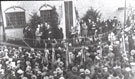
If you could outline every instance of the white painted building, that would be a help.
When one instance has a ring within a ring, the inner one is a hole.
[[[48,14],[45,12],[44,13],[41,11],[46,11],[51,10],[54,5],[56,8],[57,14],[58,12],[60,22],[60,26],[63,28],[64,38],[66,38],[66,26],[69,24],[71,26],[73,26],[74,23],[73,18],[75,15],[73,15],[74,13],[73,6],[72,8],[73,5],[71,0],[70,2],[69,0],[70,3],[67,2],[69,1],[2,1],[1,3],[2,9],[3,20],[6,34],[7,37],[12,38],[12,37],[19,38],[23,38],[23,30],[24,26],[22,25],[21,27],[21,24],[29,23],[30,18],[31,20],[31,15],[35,12],[37,12],[38,15],[42,17],[46,17],[45,18],[49,16],[49,15],[44,16],[44,14]],[[68,22],[66,22],[69,18],[71,21],[68,21],[69,23],[67,24],[65,24]],[[70,17],[72,14],[72,17],[68,18],[69,14],[71,14]],[[70,8],[65,8],[68,6]],[[12,13],[16,13],[15,15]],[[69,5],[68,5],[67,4],[71,4]],[[71,7],[70,5],[71,5],[72,5]],[[16,18],[17,16],[17,20]],[[13,22],[12,20],[13,18]],[[72,23],[71,22],[72,20]]]

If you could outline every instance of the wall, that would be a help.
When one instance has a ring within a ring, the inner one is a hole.
[[[29,23],[30,17],[31,19],[30,14],[31,16],[33,12],[37,12],[40,17],[40,13],[39,9],[42,5],[47,4],[51,5],[52,6],[56,6],[57,11],[60,17],[59,17],[61,21],[60,27],[61,26],[63,29],[64,37],[65,35],[65,29],[66,31],[65,27],[65,23],[64,8],[64,2],[62,1],[3,1],[1,2],[2,6],[2,12],[4,21],[4,25],[6,28],[7,24],[6,26],[6,20],[4,11],[8,8],[12,6],[17,6],[21,7],[27,11],[25,11],[26,23]],[[12,32],[12,36],[15,37],[20,38],[21,37],[22,39],[23,35],[22,32],[22,28],[18,29],[13,29],[15,28],[11,29],[6,29],[6,35],[9,36],[10,36]]]
[[[14,29],[6,29],[5,32],[7,37],[5,38],[8,39],[14,39],[16,38],[19,39],[17,38],[22,39],[23,37],[23,28],[16,28]]]

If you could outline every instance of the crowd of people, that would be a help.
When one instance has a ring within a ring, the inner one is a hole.
[[[28,26],[24,28],[23,32],[24,34],[24,38],[28,44],[29,42],[30,45],[34,44],[35,46],[39,46],[44,43],[44,39],[46,42],[46,40],[55,39],[63,39],[63,32],[61,27],[60,26],[54,27],[51,26],[50,23],[46,22],[44,23],[40,23],[34,28],[36,29],[32,29],[28,24]]]
[[[81,20],[79,25],[76,25],[74,28],[72,25],[70,33],[68,37],[69,38],[65,40],[68,41],[69,41],[79,45],[83,42],[87,40],[87,36],[88,37],[88,41],[87,42],[95,42],[98,40],[99,42],[99,39],[103,41],[107,41],[108,39],[108,33],[106,33],[111,31],[116,35],[118,31],[119,31],[122,26],[120,22],[119,22],[115,16],[113,19],[101,20],[101,19],[97,17],[96,20],[91,20],[93,19],[89,18],[86,20],[81,19],[83,20]],[[36,46],[40,47],[38,46],[44,47],[44,43],[46,43],[51,40],[54,39],[52,40],[62,41],[63,39],[63,32],[62,28],[58,25],[58,26],[54,28],[55,27],[51,27],[50,23],[44,22],[45,23],[38,24],[36,28],[34,29],[36,30],[32,29],[28,24],[28,26],[24,28],[23,32],[24,34],[24,38],[27,43],[31,46],[33,47],[33,44],[36,48]],[[104,34],[103,33],[107,34],[103,36],[106,38],[100,39],[98,35]],[[78,33],[78,28],[75,27],[79,27],[80,25],[81,31],[82,32]],[[86,43],[89,44],[91,43]]]
[[[26,38],[26,42],[31,42],[31,40],[35,39],[34,42],[36,46],[42,44],[44,45],[44,49],[27,48],[1,45],[0,52],[0,74],[4,75],[3,76],[3,79],[130,79],[134,76],[135,72],[135,70],[133,69],[135,65],[134,60],[135,62],[135,44],[134,38],[133,40],[134,35],[130,36],[127,34],[131,31],[128,30],[124,37],[128,38],[125,43],[126,48],[130,48],[125,51],[123,45],[123,37],[122,39],[123,32],[121,30],[121,24],[117,19],[115,16],[113,19],[110,19],[102,21],[99,17],[95,21],[89,18],[87,21],[82,20],[80,23],[81,29],[81,37],[79,37],[79,34],[70,33],[73,38],[73,40],[72,41],[62,40],[56,40],[59,39],[63,39],[63,35],[62,28],[58,27],[53,30],[49,23],[45,22],[44,24],[38,24],[34,32],[28,25],[24,30],[24,35]],[[74,42],[75,43],[79,44],[79,47],[73,47]],[[132,31],[134,30],[133,28]],[[58,34],[53,34],[56,33]]]
[[[114,35],[113,36],[113,37],[108,35],[108,38],[106,42],[99,41],[97,44],[91,44],[87,46],[82,46],[78,48],[76,48],[72,47],[72,43],[67,43],[66,41],[61,44],[62,46],[55,44],[56,45],[49,47],[51,48],[44,47],[46,48],[42,50],[38,49],[17,47],[9,46],[1,46],[0,54],[1,58],[0,63],[0,70],[1,74],[4,74],[2,78],[9,79],[131,79],[133,75],[134,77],[135,71],[133,70],[134,66],[134,63],[131,63],[135,61],[135,50],[134,48],[129,51],[124,52],[121,44],[122,44],[120,40],[118,38],[123,38],[118,36],[114,33],[112,32],[108,34]],[[117,39],[112,40],[110,39],[112,38],[116,38]]]
[[[101,19],[97,17],[96,20],[91,20],[93,19],[89,18],[86,20],[81,20],[80,24],[82,28],[81,31],[82,29],[82,36],[87,36],[101,34],[109,31],[110,30],[114,29],[116,26],[120,26],[121,28],[121,23],[119,22],[115,16],[114,17],[113,19],[110,18],[106,20],[101,20]]]

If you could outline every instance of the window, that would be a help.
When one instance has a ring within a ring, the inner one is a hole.
[[[41,10],[40,13],[41,17],[44,23],[45,22],[51,22],[51,11],[53,10]]]
[[[6,16],[7,28],[12,27],[16,27],[14,28],[18,27],[16,28],[20,27],[24,27],[26,23],[25,20],[25,12],[8,12],[10,13],[6,13]]]

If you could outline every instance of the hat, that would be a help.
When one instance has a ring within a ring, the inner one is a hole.
[[[60,54],[57,54],[57,57],[60,57]]]
[[[115,44],[120,44],[120,42],[118,41],[116,41]]]
[[[70,52],[69,51],[69,55],[72,55],[74,53]]]
[[[111,44],[109,47],[110,52],[111,51],[113,51],[113,48]]]
[[[83,53],[79,52],[78,51],[78,55],[81,55]]]
[[[17,72],[19,74],[23,74],[24,72],[24,70],[23,72],[20,68]]]
[[[9,61],[6,61],[5,64],[8,65],[9,63]]]
[[[60,77],[59,79],[66,79],[64,77]]]
[[[44,76],[43,79],[49,79],[49,77],[48,76]]]
[[[15,48],[12,49],[15,50]]]
[[[59,62],[59,66],[61,67],[65,64],[63,62]]]
[[[126,67],[125,69],[127,72],[131,71],[131,68],[130,67]]]
[[[99,60],[101,58],[98,56],[96,56],[96,59]]]
[[[88,52],[86,52],[86,56],[90,56],[90,53]]]
[[[0,74],[4,75],[5,73],[4,74],[4,69],[0,69]]]
[[[90,48],[86,47],[84,48],[87,50]]]
[[[71,42],[70,44],[69,42],[69,46],[72,46]]]
[[[43,67],[44,72],[45,71],[49,69],[47,67]]]
[[[59,50],[61,50],[61,47],[58,47]]]
[[[31,48],[31,51],[34,51],[34,48]]]
[[[108,68],[106,67],[102,68],[105,70],[108,70]]]
[[[56,67],[56,72],[60,73],[64,73],[63,72],[59,66],[57,69]]]
[[[4,49],[5,52],[8,52],[8,49]]]
[[[33,79],[37,79],[37,76],[33,74],[31,77]]]
[[[57,62],[61,62],[61,59],[59,58],[58,57]]]
[[[54,79],[54,76],[50,75],[49,78],[50,79]]]
[[[39,70],[36,72],[39,74],[43,73]]]
[[[23,77],[22,79],[29,79],[27,77]]]
[[[12,61],[14,59],[10,58],[9,57],[9,61]]]
[[[131,50],[130,54],[131,52],[131,55],[134,55],[135,54],[135,50]]]
[[[26,64],[29,65],[31,64],[30,61],[26,61]]]
[[[88,69],[86,69],[85,72],[85,74],[90,74],[90,70]]]
[[[130,64],[131,66],[135,66],[135,62],[131,62]]]
[[[57,71],[53,71],[53,74],[56,75],[57,75]]]
[[[19,47],[19,49],[22,49],[22,47]]]
[[[26,67],[26,71],[29,70],[31,70],[31,68],[32,67],[28,66]]]
[[[46,72],[41,73],[42,76],[44,76],[48,73]]]
[[[57,67],[56,70],[56,72],[59,72],[61,70],[60,67]]]
[[[18,60],[17,63],[18,64],[22,61]]]

